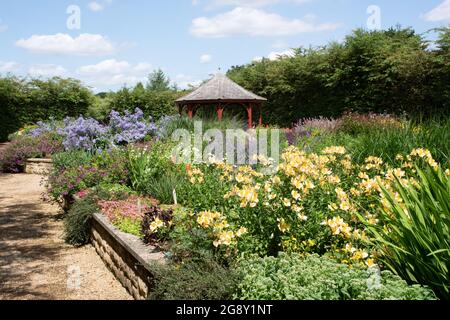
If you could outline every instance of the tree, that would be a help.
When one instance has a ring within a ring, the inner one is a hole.
[[[149,75],[147,86],[147,90],[152,91],[166,91],[170,90],[170,80],[160,68]]]

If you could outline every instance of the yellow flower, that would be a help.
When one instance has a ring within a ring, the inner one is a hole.
[[[330,147],[326,148],[321,152],[324,154],[330,155],[335,154],[342,155],[346,154],[346,150],[345,147],[340,147],[336,146],[334,147]]]
[[[337,176],[336,175],[332,175],[328,177],[328,182],[331,184],[333,184],[337,185],[341,183],[341,179]]]
[[[364,172],[360,172],[358,175],[359,178],[365,180],[367,180],[371,178],[367,175],[368,174]]]
[[[278,219],[279,224],[278,225],[279,230],[283,233],[289,232],[290,230],[290,225],[286,222],[284,218],[280,218],[282,219]]]
[[[356,252],[357,249],[354,247],[353,246],[351,243],[348,243],[347,245],[346,243],[345,250],[346,251],[349,253],[354,254],[352,253]]]
[[[242,227],[236,232],[236,236],[239,237],[241,237],[246,234],[248,233],[248,232],[247,228],[243,227]]]
[[[272,182],[275,184],[281,184],[281,179],[277,176],[276,176],[272,178]]]
[[[375,265],[375,263],[374,259],[370,258],[368,260],[367,258],[366,264],[369,268]]]
[[[328,209],[331,211],[336,211],[338,208],[337,204],[333,203],[332,203],[328,205]]]
[[[163,227],[164,227],[164,223],[161,219],[157,218],[150,224],[150,231],[153,233],[157,231],[159,229]]]
[[[292,210],[297,213],[299,213],[303,211],[305,209],[301,206],[299,206],[295,204],[293,205],[292,206]]]
[[[284,197],[283,202],[284,206],[287,207],[291,207],[291,201],[289,199],[285,198]]]
[[[221,218],[221,214],[217,212],[203,211],[205,212],[200,212],[197,219],[197,223],[204,228],[208,228],[212,226],[215,220],[219,219]]]
[[[446,176],[450,176],[450,169],[447,169],[445,172]]]
[[[345,238],[349,238],[351,235],[352,228],[346,223],[344,221],[341,217],[338,216],[323,222],[322,221],[322,225],[325,225],[329,227],[334,235],[341,235],[345,237]]]
[[[308,217],[306,215],[302,214],[299,213],[298,215],[298,219],[301,221],[307,221],[308,219]]]
[[[293,190],[291,194],[292,194],[293,199],[297,200],[297,201],[301,199],[301,195],[300,194],[297,190]]]
[[[231,231],[224,231],[218,234],[218,240],[214,241],[213,244],[216,247],[218,247],[222,245],[229,246],[231,245],[233,240],[235,237],[234,233]]]

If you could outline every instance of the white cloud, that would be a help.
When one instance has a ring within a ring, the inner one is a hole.
[[[283,58],[290,57],[294,57],[296,53],[295,52],[293,49],[289,49],[287,50],[286,50],[278,52],[272,52],[265,58],[273,61],[275,61]],[[252,59],[252,62],[259,62],[263,61],[264,57],[258,56],[257,56]]]
[[[177,84],[178,87],[182,89],[188,89],[192,87],[196,87],[200,85],[202,82],[202,80],[196,80],[191,76],[183,74],[179,74],[177,75],[176,75],[174,83]]]
[[[98,64],[82,66],[77,70],[77,74],[86,82],[90,85],[100,87],[122,85],[134,85],[139,82],[145,82],[149,74],[152,70],[151,64],[142,62],[137,64],[132,64],[127,61],[120,61],[112,59],[99,62]]]
[[[198,37],[223,37],[235,35],[264,36],[287,36],[301,33],[334,30],[339,27],[339,24],[331,23],[315,24],[308,19],[308,21],[299,19],[288,19],[277,14],[269,13],[259,9],[244,7],[237,7],[231,11],[217,15],[211,18],[206,17],[202,17],[192,20],[191,34]]]
[[[19,70],[20,69],[20,65],[18,63],[14,62],[6,62],[0,61],[0,73],[12,73]]]
[[[278,52],[272,52],[268,55],[268,59],[272,61],[278,60],[283,58],[286,57],[294,57],[295,55],[295,51],[291,49],[289,49],[284,51]]]
[[[47,65],[35,65],[30,67],[28,71],[28,74],[33,77],[43,77],[47,78],[59,76],[60,77],[64,76],[66,74],[67,70],[61,66],[57,65],[49,64],[45,64]]]
[[[7,31],[8,30],[8,26],[6,25],[0,24],[0,33],[3,32]]]
[[[300,4],[311,1],[309,0],[212,0],[210,4],[210,7],[232,6],[249,7],[262,7],[270,5],[273,5],[281,3],[289,3]]]
[[[450,20],[450,0],[445,0],[438,6],[427,13],[424,15],[425,20],[433,22],[448,20]]]
[[[93,1],[88,4],[88,8],[92,11],[97,12],[102,11],[104,10],[104,6],[98,2],[97,1]]]
[[[111,4],[113,0],[97,0],[96,1],[92,1],[88,4],[88,8],[92,11],[95,12],[99,12],[104,10],[107,6]]]
[[[116,50],[115,46],[106,38],[101,35],[95,34],[81,34],[77,37],[73,38],[68,34],[59,33],[54,35],[34,35],[27,39],[21,39],[16,42],[17,46],[33,52],[42,53],[58,54],[77,55],[83,56],[94,55],[106,55],[114,53]]]
[[[210,63],[212,60],[212,56],[209,54],[203,54],[202,56],[201,54],[200,61],[203,65],[204,64]]]

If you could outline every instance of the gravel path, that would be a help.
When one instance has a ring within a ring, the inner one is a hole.
[[[58,207],[45,203],[40,199],[44,188],[40,185],[41,177],[36,175],[6,175],[0,174],[0,300],[10,299],[19,300],[29,299],[46,300],[131,300],[131,297],[109,271],[91,245],[79,249],[66,245],[62,239],[63,226],[59,216]]]

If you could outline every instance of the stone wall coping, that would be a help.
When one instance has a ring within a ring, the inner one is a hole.
[[[93,215],[93,219],[109,232],[112,237],[121,245],[147,270],[151,273],[150,264],[152,262],[164,263],[165,259],[164,252],[158,251],[156,247],[144,244],[142,240],[134,235],[128,234],[117,229],[109,220],[106,216],[100,213],[96,213]]]
[[[53,163],[52,159],[42,158],[29,158],[31,159],[27,159],[27,162],[44,163],[49,163],[49,164]]]

